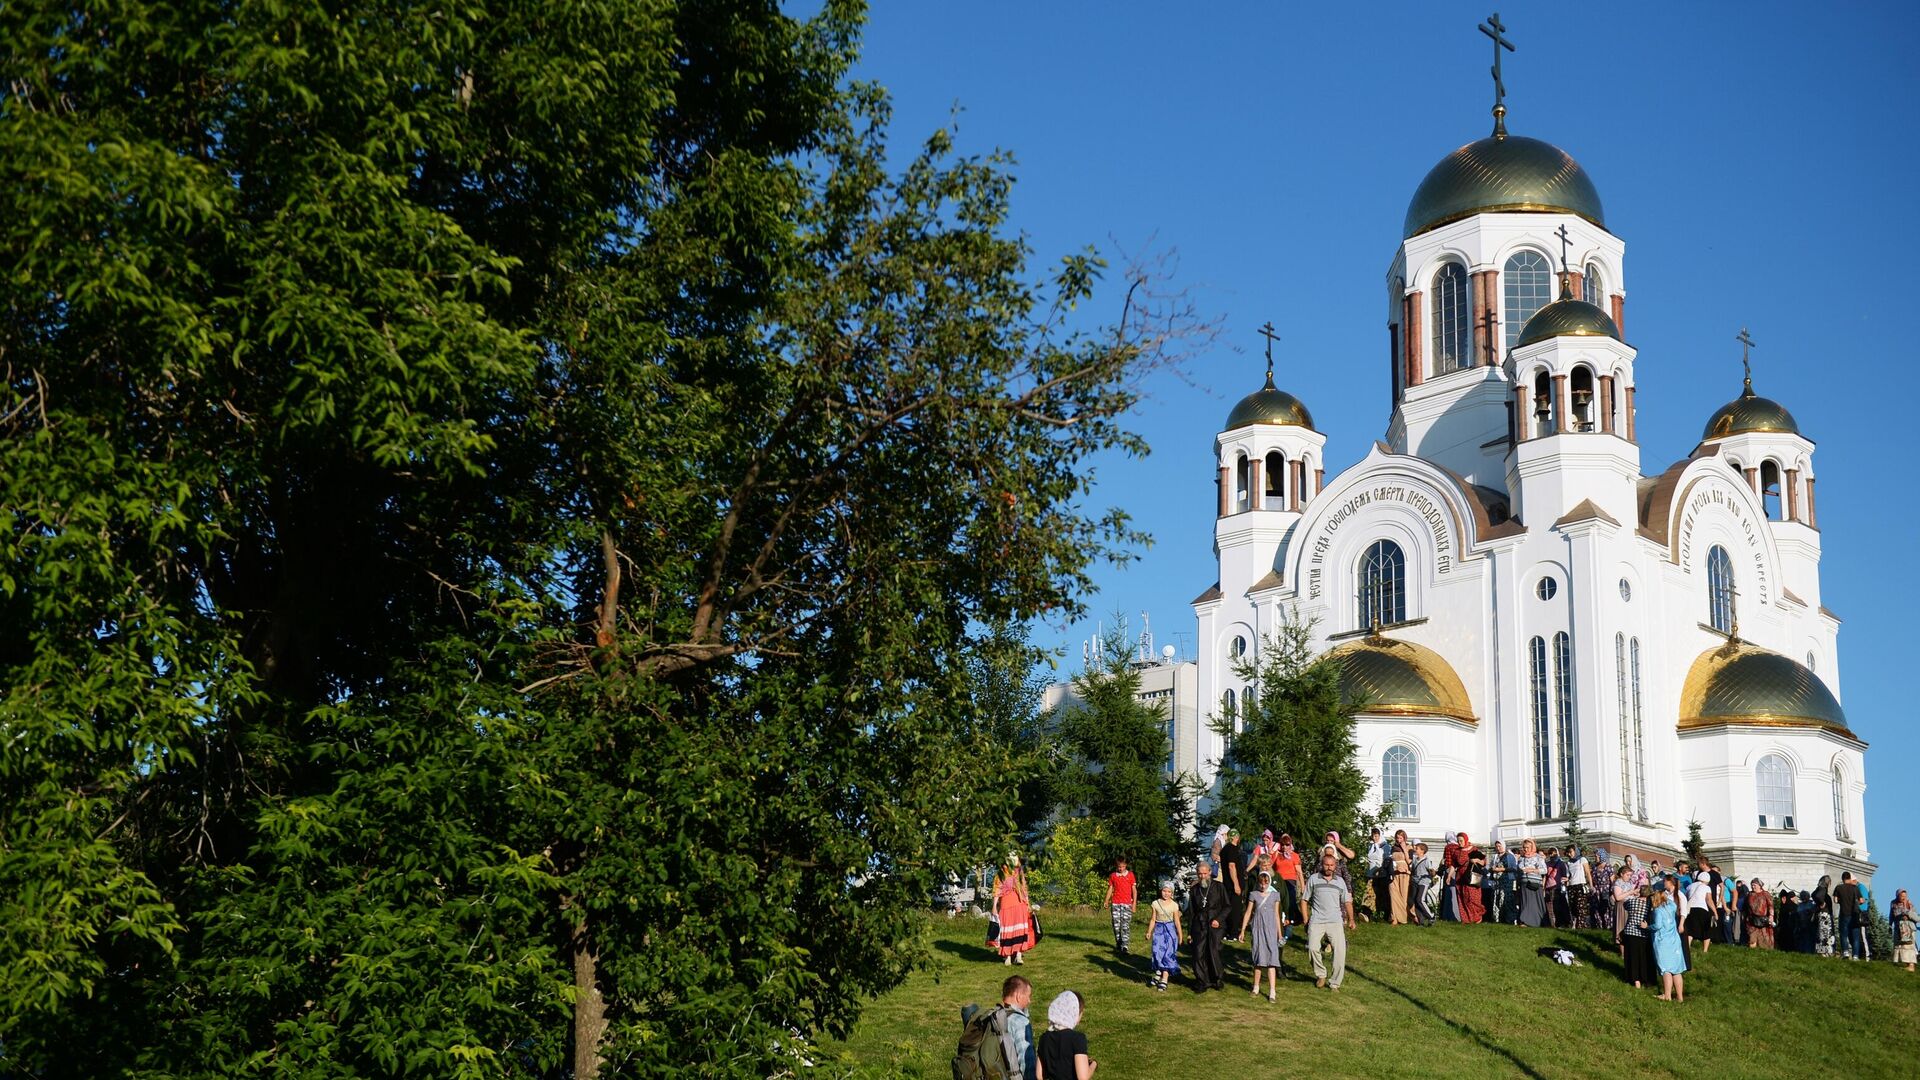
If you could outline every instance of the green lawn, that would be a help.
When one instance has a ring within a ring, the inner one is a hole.
[[[1313,1075],[1317,1077],[1602,1077],[1683,1075],[1700,1078],[1845,1076],[1851,1079],[1920,1076],[1920,977],[1889,965],[1719,947],[1696,959],[1684,1004],[1665,1003],[1624,983],[1607,934],[1445,924],[1430,929],[1363,924],[1350,935],[1347,980],[1338,994],[1314,988],[1304,952],[1292,943],[1277,1004],[1251,997],[1245,947],[1227,945],[1228,990],[1200,995],[1178,982],[1163,994],[1147,988],[1143,920],[1136,921],[1133,957],[1115,958],[1106,920],[1098,915],[1052,915],[1045,939],[1020,970],[1035,983],[1035,1033],[1044,1029],[1045,1006],[1060,989],[1076,989],[1088,999],[1083,1023],[1102,1080],[1136,1077]],[[935,922],[935,965],[871,1006],[843,1050],[860,1063],[933,1078],[947,1077],[962,1003],[994,1003],[1006,968],[982,945],[983,922],[967,918]],[[1534,954],[1548,943],[1573,951],[1583,966],[1568,969]]]

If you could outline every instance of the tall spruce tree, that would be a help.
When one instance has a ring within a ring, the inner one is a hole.
[[[1040,666],[1045,655],[1031,644],[1030,627],[1001,620],[989,626],[971,651],[967,663],[969,697],[986,736],[1013,754],[1017,767],[1004,776],[1016,793],[1013,814],[1015,836],[1025,845],[1038,839],[1037,830],[1052,811],[1052,789],[1059,760],[1058,739],[1049,728],[1042,704],[1049,681]],[[1002,857],[998,851],[982,852],[983,859],[994,860]]]
[[[1379,808],[1365,808],[1370,783],[1356,760],[1354,717],[1362,702],[1343,702],[1337,667],[1313,649],[1313,626],[1287,617],[1274,634],[1263,638],[1252,659],[1235,668],[1248,687],[1236,708],[1213,715],[1211,726],[1228,745],[1219,767],[1215,804],[1205,820],[1208,827],[1223,823],[1251,829],[1268,828],[1288,832],[1309,848],[1330,830],[1357,837],[1383,817]]]
[[[982,624],[1074,610],[1091,563],[1133,541],[1124,516],[1082,512],[1091,454],[1144,448],[1121,424],[1142,369],[1172,358],[1190,313],[1131,275],[1110,326],[1065,326],[1100,286],[1102,263],[1083,253],[1037,281],[1007,223],[1005,161],[957,157],[945,132],[890,170],[881,93],[846,81],[860,10],[836,1],[804,21],[765,1],[373,4],[82,3],[0,5],[0,235],[9,265],[0,364],[0,1040],[9,1072],[40,1076],[765,1076],[809,1035],[847,1030],[861,1003],[922,959],[915,922],[933,885],[1013,829],[1013,792],[979,781],[1014,765],[972,706],[965,672]]]
[[[1055,801],[1064,812],[1089,816],[1101,825],[1095,853],[1103,867],[1125,856],[1147,877],[1171,874],[1193,828],[1193,777],[1170,771],[1171,737],[1166,703],[1140,699],[1142,679],[1123,631],[1110,633],[1101,654],[1071,681],[1074,697],[1057,710],[1056,725],[1066,757],[1055,784]]]

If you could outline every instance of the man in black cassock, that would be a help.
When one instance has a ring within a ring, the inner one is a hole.
[[[1188,936],[1192,944],[1194,975],[1198,990],[1222,989],[1221,950],[1224,933],[1223,924],[1229,921],[1231,906],[1228,894],[1224,886],[1212,877],[1212,867],[1203,858],[1199,865],[1199,879],[1189,895],[1188,908]]]

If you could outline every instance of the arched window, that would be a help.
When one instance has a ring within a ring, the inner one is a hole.
[[[1269,509],[1284,509],[1283,495],[1287,464],[1280,450],[1272,450],[1266,455],[1264,463],[1264,486],[1265,506]]]
[[[1841,840],[1849,840],[1850,836],[1847,823],[1845,804],[1844,775],[1840,767],[1835,766],[1831,772],[1835,838]]]
[[[1591,432],[1597,428],[1593,418],[1595,406],[1595,381],[1591,369],[1581,365],[1573,370],[1569,382],[1571,402],[1572,431]]]
[[[1248,510],[1251,505],[1251,462],[1245,454],[1237,454],[1236,458],[1235,475],[1235,498],[1233,506],[1236,513]]]
[[[1734,598],[1735,582],[1731,558],[1724,547],[1714,544],[1709,551],[1707,563],[1710,610],[1710,625],[1718,632],[1731,635],[1735,617]]]
[[[1572,660],[1569,635],[1563,631],[1554,636],[1554,693],[1560,809],[1562,814],[1579,807],[1577,726],[1572,706]]]
[[[1504,320],[1506,349],[1514,348],[1525,323],[1542,307],[1552,299],[1552,270],[1547,260],[1537,252],[1523,250],[1508,258],[1502,276],[1505,304]]]
[[[1361,562],[1357,597],[1359,626],[1388,625],[1404,622],[1406,617],[1405,559],[1401,548],[1394,542],[1382,539],[1375,542],[1368,548]]]
[[[1465,268],[1457,262],[1443,263],[1434,280],[1432,289],[1433,371],[1437,375],[1472,366],[1472,321],[1469,283]]]
[[[1552,766],[1547,655],[1545,639],[1535,636],[1529,642],[1531,718],[1535,788],[1534,815],[1537,820],[1552,817]]]
[[[1386,751],[1382,759],[1383,800],[1392,806],[1392,818],[1403,820],[1419,820],[1419,785],[1417,759],[1413,751],[1404,745],[1394,745]]]
[[[1626,635],[1616,632],[1615,647],[1616,671],[1616,693],[1620,751],[1622,812],[1631,815],[1633,811],[1633,790],[1632,786],[1628,674],[1626,650]]]
[[[1759,828],[1765,830],[1794,830],[1794,785],[1791,767],[1785,758],[1777,754],[1770,754],[1761,758],[1756,767],[1756,786]]]
[[[1764,512],[1769,520],[1783,520],[1781,476],[1778,464],[1771,460],[1762,460],[1759,471],[1759,479]]]
[[[1535,437],[1544,437],[1555,433],[1557,426],[1555,422],[1554,412],[1556,405],[1552,391],[1551,377],[1543,370],[1535,377],[1533,390],[1532,419],[1532,429]]]
[[[1585,268],[1582,284],[1582,299],[1588,303],[1604,307],[1603,300],[1605,293],[1602,276],[1598,264],[1589,261]]]
[[[1647,798],[1644,731],[1642,707],[1640,645],[1638,638],[1634,636],[1629,642],[1634,755],[1637,796],[1638,818],[1642,823],[1650,820]]]

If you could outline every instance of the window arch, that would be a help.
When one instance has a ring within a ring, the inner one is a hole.
[[[1710,607],[1710,626],[1720,633],[1732,635],[1735,616],[1734,601],[1735,581],[1731,558],[1725,548],[1715,544],[1709,550],[1707,564]]]
[[[1582,365],[1574,368],[1569,381],[1571,404],[1571,428],[1576,431],[1591,432],[1598,426],[1594,423],[1596,383],[1592,369]]]
[[[1404,745],[1394,745],[1385,752],[1382,761],[1382,788],[1383,800],[1392,806],[1392,817],[1401,820],[1419,820],[1419,783],[1417,758],[1412,749]]]
[[[1557,429],[1555,416],[1556,404],[1552,390],[1552,382],[1549,374],[1543,370],[1534,378],[1532,409],[1531,414],[1534,437],[1544,437],[1554,434]]]
[[[1588,303],[1604,307],[1603,300],[1605,293],[1601,271],[1597,263],[1589,262],[1585,268],[1582,284],[1582,299]]]
[[[1515,347],[1526,322],[1542,307],[1552,300],[1552,272],[1550,264],[1542,255],[1530,250],[1521,250],[1507,260],[1502,276],[1505,304],[1505,346],[1509,350]]]
[[[1278,450],[1270,450],[1264,458],[1263,505],[1268,509],[1286,509],[1283,497],[1285,488],[1287,464],[1284,455]]]
[[[1442,264],[1434,279],[1432,288],[1433,372],[1437,375],[1472,366],[1472,323],[1470,289],[1467,272],[1461,264],[1450,261]]]
[[[1251,509],[1251,461],[1244,452],[1236,454],[1235,474],[1235,494],[1233,508],[1236,513]]]
[[[1554,696],[1560,811],[1564,813],[1579,806],[1577,725],[1572,706],[1572,658],[1569,633],[1561,631],[1553,638]]]
[[[1840,766],[1834,765],[1831,776],[1835,837],[1840,840],[1850,839],[1846,813],[1845,784],[1844,774]]]
[[[1765,515],[1769,520],[1783,520],[1782,503],[1781,471],[1777,463],[1770,459],[1762,461],[1759,470],[1760,491]]]
[[[1361,561],[1357,594],[1359,626],[1389,625],[1406,621],[1405,557],[1399,545],[1390,540],[1381,539],[1370,545]]]
[[[1535,787],[1534,812],[1535,819],[1546,819],[1552,816],[1552,767],[1547,658],[1546,642],[1542,637],[1534,636],[1529,643],[1531,720]]]
[[[1759,829],[1790,830],[1795,829],[1794,814],[1794,786],[1792,769],[1787,759],[1778,754],[1768,754],[1760,759],[1755,768]]]

